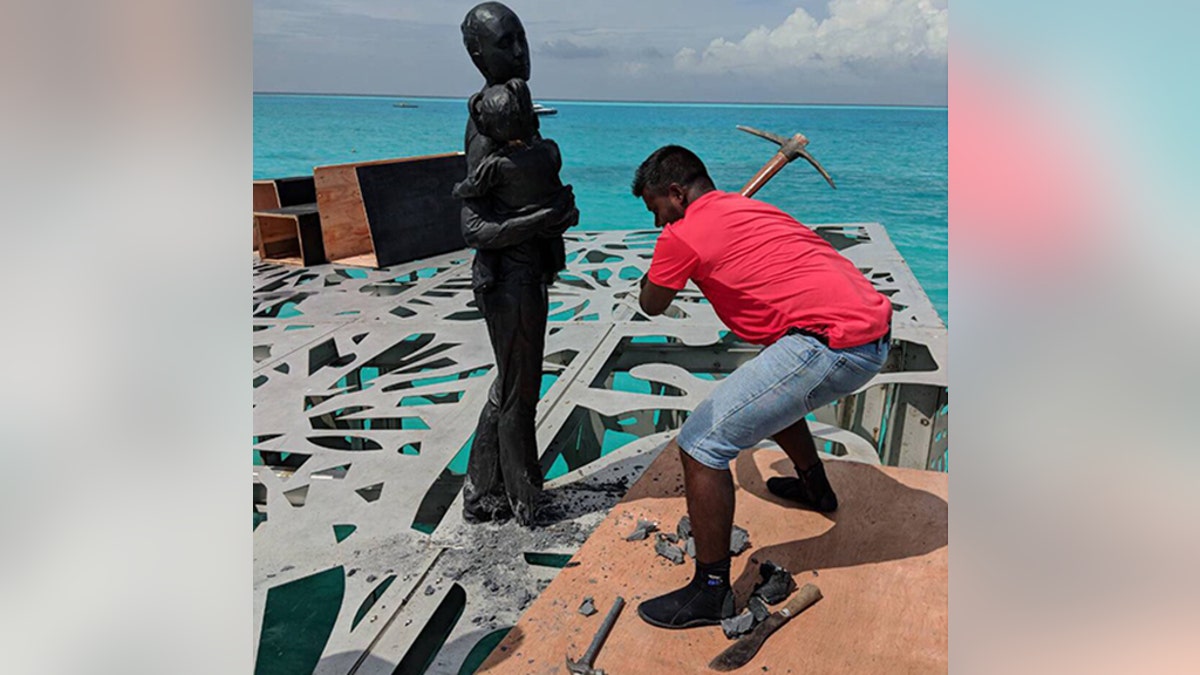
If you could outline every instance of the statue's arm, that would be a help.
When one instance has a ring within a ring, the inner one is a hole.
[[[453,195],[461,199],[477,199],[486,197],[499,182],[499,170],[493,155],[485,158],[467,178],[457,184],[453,191]]]
[[[528,214],[501,220],[494,215],[482,200],[464,200],[461,223],[463,236],[469,246],[478,249],[494,249],[514,246],[546,232],[562,231],[578,222],[578,211],[575,207],[573,193],[568,185],[550,205]]]

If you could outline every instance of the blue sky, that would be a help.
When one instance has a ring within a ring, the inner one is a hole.
[[[945,0],[543,0],[515,0],[507,3],[524,22],[532,54],[531,88],[537,98],[946,105],[948,17]],[[466,96],[482,83],[462,45],[459,24],[474,2],[386,0],[254,0],[254,90],[401,95]]]

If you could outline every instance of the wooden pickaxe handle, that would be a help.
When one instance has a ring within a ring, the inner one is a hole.
[[[746,197],[751,197],[777,173],[791,161],[783,152],[777,152],[739,192]]]

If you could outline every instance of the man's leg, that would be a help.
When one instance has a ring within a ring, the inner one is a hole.
[[[804,415],[805,394],[813,388],[814,372],[825,372],[832,364],[818,363],[825,350],[821,344],[785,337],[725,378],[688,418],[672,448],[681,448],[688,507],[696,544],[696,575],[686,587],[642,603],[638,610],[642,618],[653,625],[670,628],[711,625],[733,615],[733,595],[729,585],[730,554],[728,549],[734,509],[734,491],[728,463],[743,449],[752,447],[768,435],[778,434]],[[801,446],[796,446],[797,456],[803,460]]]
[[[730,471],[712,469],[701,464],[684,452],[680,451],[683,467],[687,506],[695,544],[697,561],[703,564],[712,564],[728,559],[730,542],[735,506],[735,493]],[[672,440],[672,444],[678,451],[678,445]]]
[[[801,417],[798,421],[776,434],[772,437],[780,446],[792,461],[797,472],[797,477],[771,477],[766,482],[767,488],[772,494],[795,502],[804,508],[821,512],[831,512],[837,509],[837,498],[825,474],[823,465],[818,456],[814,441],[805,418]]]
[[[772,437],[794,462],[798,477],[776,477],[768,479],[766,483],[768,490],[775,495],[792,501],[804,508],[821,512],[832,512],[838,508],[837,498],[827,478],[805,419],[801,418]],[[809,392],[805,401],[807,409],[814,410],[838,399],[862,387],[879,372],[887,357],[889,346],[888,340],[884,338],[855,348],[825,351],[824,358],[833,367],[817,369],[823,374]]]
[[[785,452],[798,470],[805,470],[820,462],[814,440],[808,427],[806,418],[802,418],[776,434],[772,438]]]
[[[663,452],[677,452],[682,459],[687,503],[696,549],[696,571],[692,581],[681,589],[642,603],[638,609],[639,614],[647,623],[666,628],[683,628],[716,624],[734,614],[734,599],[729,580],[730,564],[729,546],[734,512],[734,488],[730,471],[710,468],[693,459],[673,439]]]

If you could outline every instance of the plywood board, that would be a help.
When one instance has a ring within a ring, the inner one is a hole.
[[[359,171],[363,168],[400,165],[421,161],[444,161],[449,158],[462,157],[462,153],[447,153],[443,154],[315,167],[314,173],[317,201],[321,216],[322,232],[325,253],[330,261],[346,264],[361,264],[345,262],[349,259],[366,260],[373,258],[381,265],[394,264],[400,260],[382,260],[379,255],[377,237],[385,236],[389,229],[387,221],[378,227],[373,227],[364,204],[364,192],[359,180]],[[402,191],[408,188],[401,184],[394,187]],[[376,194],[380,193],[379,186],[373,186]],[[377,219],[385,221],[388,219],[377,215]],[[382,213],[389,211],[386,205]]]
[[[733,466],[738,498],[735,523],[750,532],[751,548],[733,560],[732,575],[739,610],[758,579],[757,564],[767,558],[791,570],[799,586],[811,581],[821,589],[825,598],[782,628],[770,639],[742,672],[799,673],[929,673],[947,670],[947,474],[837,461],[827,461],[827,472],[841,499],[838,512],[826,516],[788,506],[765,490],[765,478],[788,473],[791,463],[775,448],[744,452]],[[487,659],[479,673],[565,673],[565,655],[581,656],[615,597],[621,594],[628,603],[594,665],[613,673],[697,673],[706,671],[708,661],[732,644],[718,626],[670,631],[649,626],[635,613],[639,602],[677,588],[692,578],[693,562],[677,566],[654,554],[654,537],[636,543],[623,540],[640,518],[658,521],[664,531],[672,531],[686,511],[678,454],[663,451],[572,559],[581,565],[564,569]],[[593,596],[599,613],[586,618],[577,611],[584,596]]]
[[[274,180],[257,180],[253,182],[253,211],[261,211],[280,207],[279,197]]]
[[[324,250],[329,260],[334,261],[365,254],[375,254],[358,183],[355,163],[314,168],[318,207],[321,215]]]

